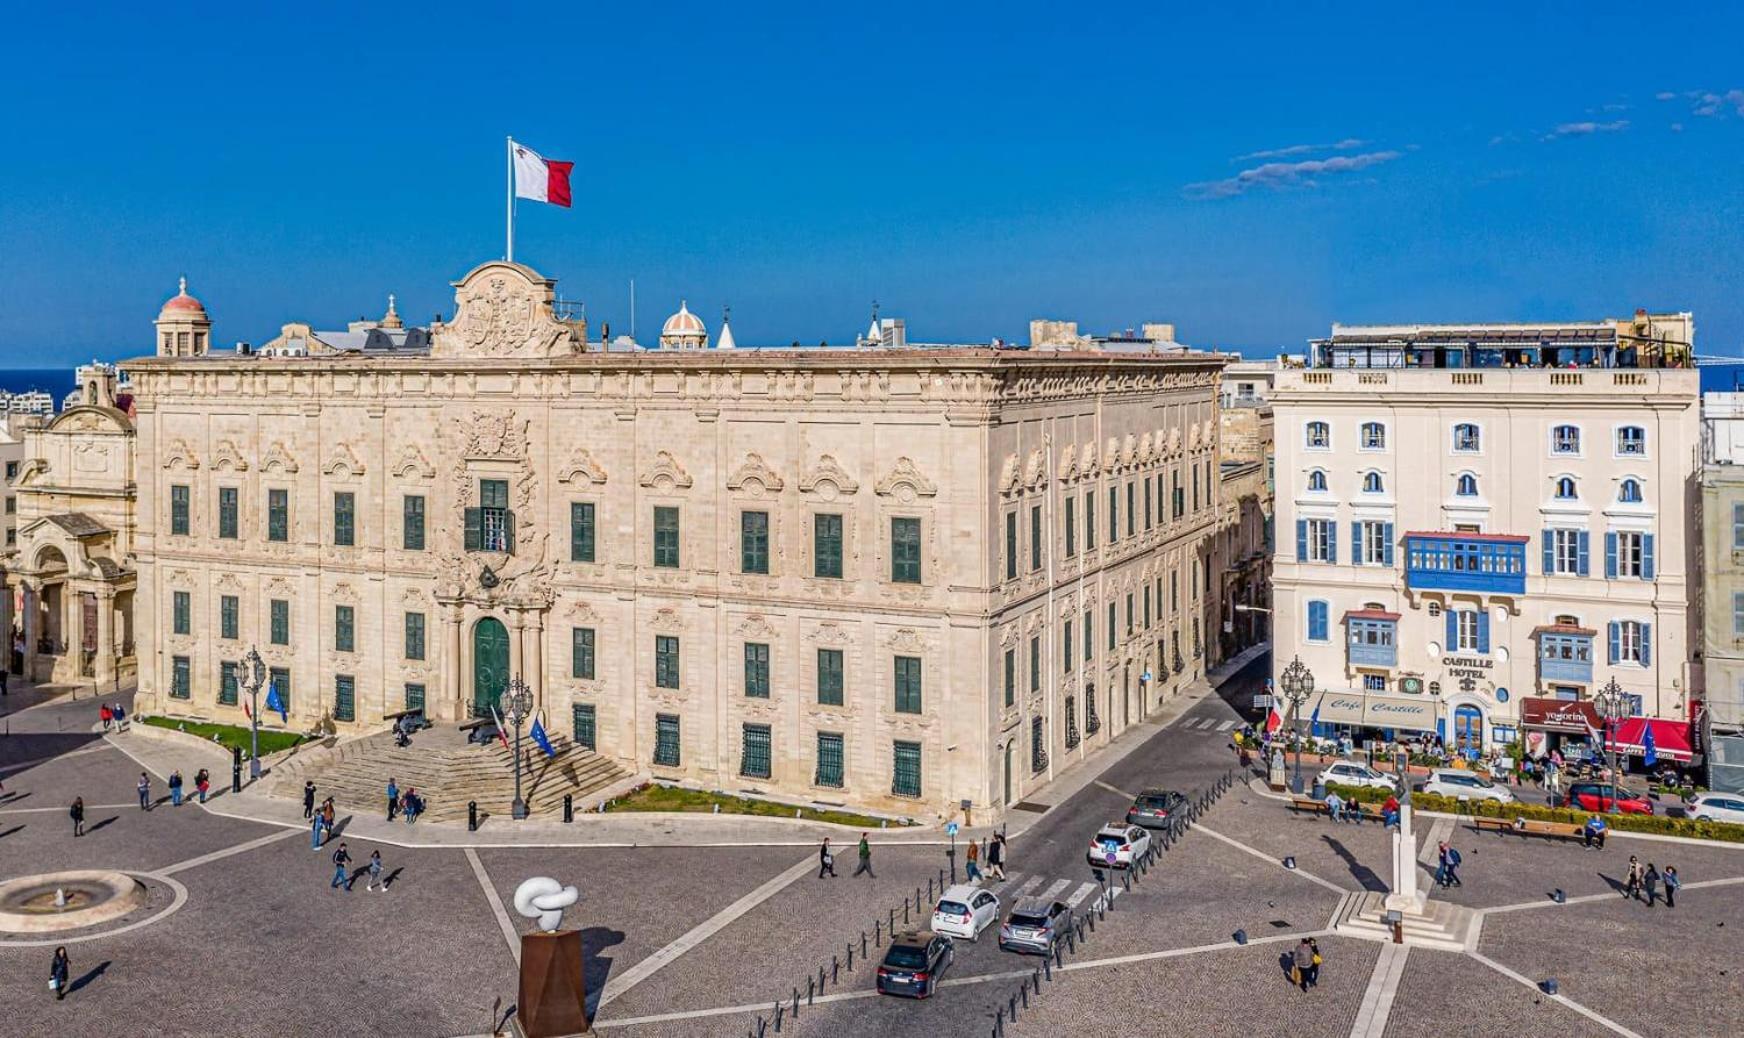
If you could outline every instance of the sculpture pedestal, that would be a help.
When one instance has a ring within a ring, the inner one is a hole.
[[[583,946],[579,930],[523,935],[517,1007],[514,1023],[516,1033],[527,1038],[557,1038],[593,1034],[586,1015]]]

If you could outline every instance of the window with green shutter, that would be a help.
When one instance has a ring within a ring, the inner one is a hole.
[[[1153,528],[1153,501],[1152,486],[1150,481],[1147,477],[1143,482],[1144,514],[1144,526],[1147,531]]]
[[[897,741],[893,742],[893,776],[892,791],[893,795],[908,797],[920,797],[922,790],[921,759],[921,746],[918,742]]]
[[[572,677],[591,680],[595,678],[595,629],[588,627],[573,627],[572,632]]]
[[[424,660],[426,653],[426,618],[423,612],[407,612],[404,616],[404,651],[406,660]]]
[[[176,699],[187,700],[191,698],[191,665],[190,658],[186,656],[172,656],[172,668],[170,697]]]
[[[907,517],[896,517],[891,519],[891,544],[892,582],[916,584],[921,583],[921,522],[919,518]]]
[[[919,657],[897,656],[894,661],[895,695],[894,709],[897,713],[922,713],[922,661]]]
[[[1083,500],[1084,510],[1084,527],[1085,547],[1087,551],[1096,548],[1096,523],[1094,490],[1085,492]]]
[[[766,511],[744,511],[740,513],[741,523],[741,571],[748,574],[769,574],[769,517]]]
[[[654,765],[670,767],[679,767],[681,762],[680,719],[678,715],[656,714],[656,737],[653,758]]]
[[[408,711],[423,711],[425,707],[426,693],[425,685],[421,683],[406,683],[404,687],[404,709]]]
[[[466,509],[464,516],[464,548],[469,551],[498,552],[512,554],[515,549],[515,517],[509,506],[509,487],[507,479],[479,479],[479,506]]]
[[[173,633],[180,635],[186,635],[191,634],[191,596],[189,592],[183,591],[173,591],[172,596],[172,613]]]
[[[817,736],[817,759],[815,785],[836,788],[841,788],[844,784],[844,739],[841,733],[819,732]]]
[[[288,668],[269,668],[268,677],[268,684],[269,688],[277,691],[280,701],[287,712],[292,709],[292,688],[291,673]],[[261,709],[266,710],[266,699],[264,693],[261,702]]]
[[[1094,649],[1093,640],[1093,612],[1087,608],[1083,613],[1082,622],[1082,652],[1083,660],[1087,663],[1092,662]]]
[[[1064,621],[1061,647],[1062,653],[1063,669],[1065,673],[1072,673],[1074,663],[1076,646],[1073,639],[1073,623],[1069,619]]]
[[[596,720],[596,709],[593,704],[577,703],[572,705],[572,740],[577,745],[591,751],[597,750]]]
[[[1032,572],[1039,571],[1043,565],[1044,549],[1042,518],[1042,508],[1039,504],[1031,507],[1030,538],[1030,566]]]
[[[841,706],[844,702],[844,655],[841,649],[817,649],[817,678],[818,700],[820,704]]]
[[[744,646],[744,677],[745,695],[749,697],[768,698],[770,694],[769,677],[770,653],[767,643],[754,643],[746,642]]]
[[[843,517],[839,514],[816,514],[814,518],[814,576],[821,578],[840,579],[843,575]]]
[[[404,549],[410,551],[423,551],[426,546],[426,503],[423,495],[404,495],[402,502],[402,544]]]
[[[570,558],[572,562],[592,563],[596,561],[595,553],[596,549],[595,507],[592,502],[572,502],[570,512],[571,523]]]
[[[768,779],[771,775],[771,726],[761,724],[743,724],[742,729],[742,752],[740,774],[745,777]]]
[[[235,640],[239,638],[239,597],[230,595],[222,595],[220,599],[220,611],[221,625],[220,638],[228,640]]]
[[[1136,529],[1135,484],[1129,481],[1126,485],[1126,535],[1130,537],[1135,535]]]
[[[1040,693],[1042,675],[1041,656],[1041,639],[1037,636],[1031,638],[1029,642],[1029,668],[1030,676],[1029,689],[1032,694]]]
[[[238,539],[239,521],[238,515],[239,495],[236,487],[220,487],[218,491],[218,538],[223,539]]]
[[[289,645],[289,600],[274,599],[269,602],[270,625],[269,640],[272,645]]]
[[[1107,649],[1112,652],[1116,649],[1117,645],[1118,630],[1117,625],[1118,620],[1117,613],[1117,605],[1111,601],[1107,607]]]
[[[654,547],[653,566],[661,568],[677,568],[680,564],[680,546],[679,542],[680,528],[679,509],[675,506],[654,506]]]
[[[334,720],[347,722],[355,720],[355,679],[348,675],[335,675],[335,695]]]
[[[1003,673],[1004,707],[1011,708],[1015,702],[1016,676],[1015,649],[1005,649],[1003,659]]]
[[[178,536],[188,536],[190,529],[190,494],[188,485],[171,485],[170,490],[170,534]]]
[[[1075,557],[1077,536],[1075,516],[1076,500],[1075,494],[1064,498],[1064,553],[1067,558]]]
[[[288,504],[288,491],[283,489],[269,489],[267,507],[267,540],[274,542],[287,542],[289,525]]]
[[[1116,487],[1111,486],[1108,490],[1108,541],[1111,545],[1117,542],[1119,534],[1119,526],[1118,522],[1119,514],[1118,492]]]
[[[1005,516],[1005,579],[1009,581],[1017,577],[1018,555],[1019,550],[1017,516],[1015,512],[1007,512]]]
[[[239,683],[239,665],[233,661],[226,661],[221,663],[220,670],[220,682],[218,699],[219,705],[234,706],[238,703]]]
[[[679,666],[679,637],[662,635],[655,638],[655,677],[657,687],[673,689],[679,688],[680,673]]]
[[[335,609],[334,646],[337,651],[348,652],[354,651],[355,639],[355,618],[354,607],[347,605],[337,605]]]
[[[356,535],[356,501],[354,492],[340,491],[334,493],[333,504],[334,542],[336,546],[354,546]]]

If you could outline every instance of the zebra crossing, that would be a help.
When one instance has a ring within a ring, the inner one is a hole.
[[[1043,875],[1011,872],[1004,882],[982,878],[981,887],[996,894],[1007,907],[1026,897],[1034,896],[1049,900],[1063,900],[1066,905],[1075,910],[1102,892],[1102,888],[1095,882],[1079,882],[1069,895],[1065,893],[1073,884],[1074,880],[1063,878],[1050,878]],[[1121,893],[1120,887],[1111,887],[1108,892],[1109,901]]]
[[[1185,729],[1194,730],[1206,733],[1225,733],[1237,727],[1238,721],[1228,719],[1220,721],[1213,717],[1202,716],[1187,719],[1181,722],[1180,727]]]

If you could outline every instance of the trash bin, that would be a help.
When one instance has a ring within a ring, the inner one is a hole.
[[[1313,784],[1311,794],[1314,799],[1320,800],[1324,800],[1326,796],[1326,789],[1324,784],[1317,779]]]

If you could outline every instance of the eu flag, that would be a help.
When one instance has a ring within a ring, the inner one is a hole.
[[[1652,724],[1649,720],[1644,726],[1643,744],[1644,752],[1644,762],[1647,767],[1652,767],[1657,761],[1656,747]]]
[[[530,733],[531,738],[543,751],[548,756],[555,757],[555,750],[539,719],[536,717]]]
[[[268,710],[278,712],[281,716],[281,723],[288,723],[288,712],[279,694],[275,683],[269,683],[266,705]]]

